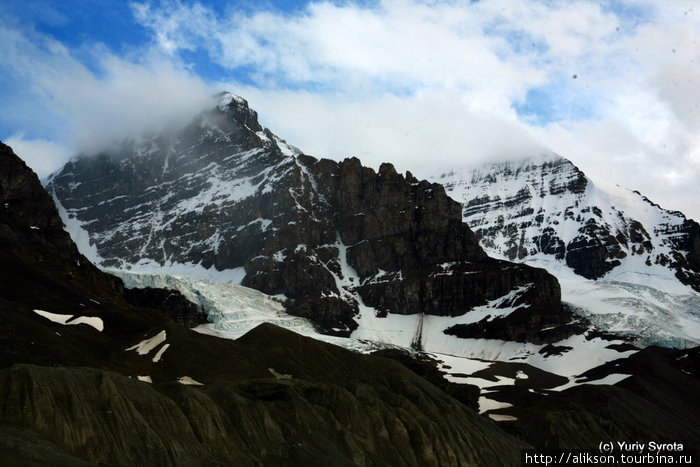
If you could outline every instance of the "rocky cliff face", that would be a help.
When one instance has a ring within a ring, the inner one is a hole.
[[[543,322],[553,325],[561,323],[558,283],[545,271],[492,260],[485,255],[472,232],[462,223],[460,206],[449,198],[441,186],[398,173],[387,163],[376,172],[353,158],[340,162],[308,157],[259,125],[256,115],[242,98],[222,93],[217,108],[203,114],[183,130],[138,143],[129,143],[111,153],[75,159],[53,178],[48,187],[67,214],[68,223],[87,232],[96,251],[95,259],[101,266],[138,269],[188,266],[191,273],[219,274],[220,279],[235,277],[243,284],[273,295],[284,294],[291,313],[311,318],[324,332],[348,336],[357,326],[355,318],[361,306],[373,307],[380,313],[459,315],[526,285],[530,312],[541,314]]]
[[[697,223],[684,217],[682,213],[663,209],[638,193],[591,180],[567,159],[551,154],[510,162],[491,164],[441,174],[432,179],[445,184],[448,194],[463,203],[463,218],[474,231],[487,252],[516,261],[539,257],[551,258],[565,265],[575,273],[588,279],[607,278],[635,282],[633,276],[666,275],[671,274],[684,284],[700,292],[700,268],[698,263],[700,228]]]
[[[179,292],[175,290],[146,287],[144,288],[125,288],[123,291],[123,296],[128,303],[136,307],[143,307],[164,310],[165,314],[175,322],[189,328],[193,328],[201,324],[207,323],[207,314],[201,307],[188,300]]]
[[[67,275],[83,275],[88,278],[96,269],[78,250],[63,228],[63,224],[51,199],[36,178],[36,176],[12,150],[9,146],[0,143],[0,246],[0,254],[7,260],[23,261],[37,266],[58,267]]]
[[[0,258],[5,265],[0,275],[5,293],[24,300],[24,294],[37,295],[35,304],[39,309],[60,306],[60,302],[51,302],[50,294],[35,294],[38,286],[33,280],[39,281],[42,288],[47,286],[45,276],[50,276],[55,283],[51,288],[58,290],[71,290],[75,295],[75,302],[83,302],[82,306],[89,315],[87,304],[96,304],[105,299],[126,299],[136,306],[165,310],[177,321],[192,327],[206,321],[206,316],[196,306],[182,298],[177,292],[160,290],[126,291],[119,279],[101,272],[81,253],[63,228],[63,224],[53,201],[38,181],[36,176],[8,146],[0,144]],[[79,298],[82,291],[89,291],[89,295]],[[32,281],[26,276],[31,275]]]

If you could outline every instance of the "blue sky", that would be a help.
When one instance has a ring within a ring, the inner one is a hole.
[[[0,74],[0,100],[6,110],[0,116],[0,139],[11,144],[42,177],[49,174],[77,152],[95,152],[129,135],[183,122],[211,102],[211,95],[225,89],[247,98],[265,126],[310,154],[335,158],[355,155],[371,166],[389,159],[400,169],[420,173],[487,160],[519,157],[551,149],[575,161],[586,173],[640,191],[663,205],[699,217],[700,177],[700,11],[693,0],[546,1],[482,0],[477,2],[426,0],[280,2],[159,0],[122,1],[110,0],[0,0],[0,50],[5,62]]]

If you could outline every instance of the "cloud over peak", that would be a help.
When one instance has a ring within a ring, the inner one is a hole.
[[[355,154],[371,165],[388,159],[401,168],[458,164],[463,161],[515,157],[547,147],[573,160],[586,172],[641,191],[671,207],[694,210],[700,167],[700,96],[695,90],[700,79],[700,10],[693,0],[550,1],[486,0],[475,2],[422,0],[328,1],[270,5],[241,1],[223,5],[213,1],[163,0],[111,3],[131,27],[129,36],[92,38],[106,27],[92,29],[78,46],[36,21],[33,26],[5,18],[0,20],[0,51],[6,59],[6,69],[0,77],[0,90],[14,115],[0,117],[0,137],[16,134],[24,138],[53,141],[76,150],[91,150],[104,141],[190,117],[207,104],[213,93],[226,89],[247,98],[266,126],[310,154],[339,158]],[[51,10],[70,25],[72,11],[69,6]],[[653,177],[665,180],[664,184],[649,183]]]

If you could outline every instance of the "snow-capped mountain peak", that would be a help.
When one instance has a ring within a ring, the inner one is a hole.
[[[481,245],[491,254],[513,260],[522,260],[540,253],[554,257],[580,276],[590,279],[619,277],[621,273],[667,276],[669,272],[684,284],[700,291],[700,250],[697,239],[700,232],[696,223],[679,212],[664,210],[636,192],[590,178],[565,158],[551,154],[512,162],[487,164],[440,175],[432,178],[443,183],[451,196],[463,204],[463,217],[480,239]]]
[[[217,107],[223,111],[227,109],[231,104],[235,102],[237,106],[241,107],[248,108],[248,102],[242,97],[229,92],[224,91],[217,95],[218,99]]]
[[[699,304],[700,298],[700,226],[679,212],[665,210],[637,192],[588,177],[570,161],[555,154],[542,154],[517,161],[482,164],[436,175],[430,178],[444,184],[448,193],[463,204],[463,219],[476,234],[482,247],[493,256],[546,268],[558,278],[562,288],[562,299],[585,314],[604,328],[637,337],[637,342],[685,346],[698,341],[700,326]]]
[[[462,223],[460,205],[447,197],[442,186],[399,174],[391,164],[383,164],[376,173],[354,157],[340,162],[306,156],[260,125],[257,114],[242,98],[229,93],[219,94],[217,107],[196,117],[190,124],[171,135],[125,146],[117,155],[99,155],[73,160],[47,186],[64,212],[64,219],[73,233],[87,232],[96,260],[104,267],[136,270],[187,271],[193,275],[237,281],[268,294],[284,296],[290,312],[309,318],[325,332],[348,335],[359,325],[361,307],[367,306],[376,313],[459,315],[529,285],[518,299],[530,304],[532,313],[539,313],[540,321],[524,319],[510,331],[520,339],[536,338],[536,323],[558,324],[569,319],[560,313],[559,288],[553,277],[539,269],[493,260],[485,255],[471,231]]]

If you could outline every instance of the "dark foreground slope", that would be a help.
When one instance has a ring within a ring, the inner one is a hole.
[[[236,342],[197,334],[171,321],[163,312],[130,306],[122,296],[121,282],[97,270],[80,254],[64,232],[56,210],[36,177],[10,149],[3,144],[0,148],[0,299],[0,464],[5,465],[85,465],[90,462],[111,465],[355,465],[514,465],[524,444],[394,361],[355,353],[267,325],[258,328]],[[87,324],[59,324],[36,313],[34,309],[61,315],[98,317],[103,324],[102,331]],[[162,335],[150,349],[142,341]],[[137,376],[150,378],[151,384],[137,380]]]
[[[0,371],[0,415],[5,425],[34,436],[38,435],[62,448],[58,451],[94,462],[134,465],[143,460],[148,465],[436,465],[512,465],[523,444],[396,363],[378,358],[358,355],[309,340],[268,325],[252,331],[238,348],[226,349],[218,357],[244,361],[228,364],[231,382],[221,382],[222,373],[206,369],[193,373],[204,386],[189,386],[170,381],[152,385],[130,379],[118,373],[88,368],[58,368],[18,365]],[[256,348],[256,358],[245,358],[249,344]],[[270,368],[283,376],[273,377]],[[329,372],[326,365],[338,369]]]

